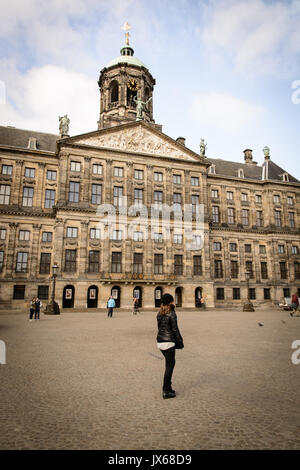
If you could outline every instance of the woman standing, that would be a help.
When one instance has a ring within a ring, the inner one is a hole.
[[[33,316],[35,311],[35,298],[32,298],[31,302],[30,303],[30,316],[29,321],[32,321],[33,320]]]
[[[171,381],[174,367],[175,365],[175,349],[183,349],[184,346],[182,337],[177,324],[177,316],[175,311],[174,298],[169,294],[164,294],[162,298],[162,303],[160,309],[160,311],[157,316],[158,331],[157,338],[157,346],[161,351],[165,358],[165,369],[163,385],[163,397],[164,399],[176,397],[176,392],[171,388],[172,383]]]

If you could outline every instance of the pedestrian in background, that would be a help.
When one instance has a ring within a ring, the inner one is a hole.
[[[108,311],[108,317],[112,317],[113,313],[113,308],[114,310],[116,303],[115,305],[115,301],[111,295],[107,303]]]
[[[201,296],[200,302],[201,304],[201,306],[204,310],[206,308],[205,301],[205,300],[204,296]]]
[[[135,314],[139,313],[139,302],[137,298],[135,296],[133,299],[133,314],[137,315]]]
[[[292,302],[291,300],[293,311],[289,314],[292,316],[293,316],[295,312],[296,313],[299,308],[299,300],[297,292],[295,292],[292,297]],[[294,315],[296,316],[300,316],[300,315]]]
[[[40,309],[42,306],[42,304],[39,298],[36,298],[35,303],[35,313],[34,318],[35,320],[39,320],[40,318]]]
[[[164,399],[176,397],[176,392],[172,388],[172,376],[175,364],[175,349],[183,349],[184,346],[182,337],[179,330],[177,322],[177,316],[175,311],[174,298],[169,294],[163,294],[162,301],[159,313],[157,315],[158,334],[157,335],[157,346],[161,351],[165,358],[165,370],[163,384],[163,397]]]
[[[32,299],[30,303],[30,316],[29,321],[33,321],[33,318],[35,310],[35,300],[37,299],[33,298]]]

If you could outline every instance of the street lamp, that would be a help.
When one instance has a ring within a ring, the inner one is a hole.
[[[250,300],[250,296],[249,281],[251,276],[251,272],[248,271],[244,274],[246,274],[247,286],[247,302],[244,302],[243,309],[243,311],[250,312],[255,312],[254,307]]]
[[[57,264],[54,264],[52,268],[52,277],[53,281],[52,294],[51,302],[47,305],[45,310],[44,313],[46,314],[50,314],[54,315],[56,314],[60,314],[60,309],[58,304],[55,300],[55,294],[56,280],[58,273],[58,268],[59,268]]]

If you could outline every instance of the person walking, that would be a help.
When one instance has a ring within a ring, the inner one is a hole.
[[[157,334],[157,346],[161,351],[165,358],[165,368],[163,384],[163,398],[166,399],[176,397],[176,392],[172,388],[172,376],[175,364],[175,349],[183,349],[184,346],[182,337],[179,330],[177,322],[177,316],[175,310],[174,299],[171,294],[163,294],[160,310],[157,316],[158,333]]]
[[[135,314],[139,313],[139,301],[135,296],[133,299],[133,314],[137,315]]]
[[[33,298],[32,299],[30,303],[30,316],[29,320],[30,322],[33,321],[33,318],[35,310],[35,300],[37,299]]]
[[[296,313],[299,308],[299,300],[297,292],[295,292],[292,297],[292,301],[291,301],[293,309],[293,311],[289,314],[292,316],[293,316],[295,312]],[[294,315],[296,316],[300,316],[300,314],[298,315]]]
[[[108,317],[112,317],[113,313],[113,309],[114,309],[116,304],[115,301],[111,295],[110,298],[109,298],[107,303],[108,311]]]
[[[206,307],[205,303],[205,299],[203,295],[202,295],[200,300],[201,306],[204,310]]]
[[[34,318],[35,320],[39,320],[40,318],[40,309],[42,306],[42,304],[39,298],[36,298],[35,303],[35,313]]]

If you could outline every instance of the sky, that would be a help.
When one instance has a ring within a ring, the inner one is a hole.
[[[118,56],[124,41],[124,33],[121,28],[126,20],[131,25],[130,42],[138,58],[142,60],[156,80],[153,101],[155,123],[163,124],[163,132],[173,138],[186,137],[186,146],[198,153],[201,137],[207,144],[207,157],[243,162],[245,149],[253,149],[253,158],[260,165],[263,161],[263,147],[268,146],[272,160],[300,180],[300,0],[28,0],[0,0],[0,124],[58,134],[58,117],[67,113],[71,121],[69,134],[76,135],[97,129],[100,103],[98,80],[101,69],[112,59]]]

